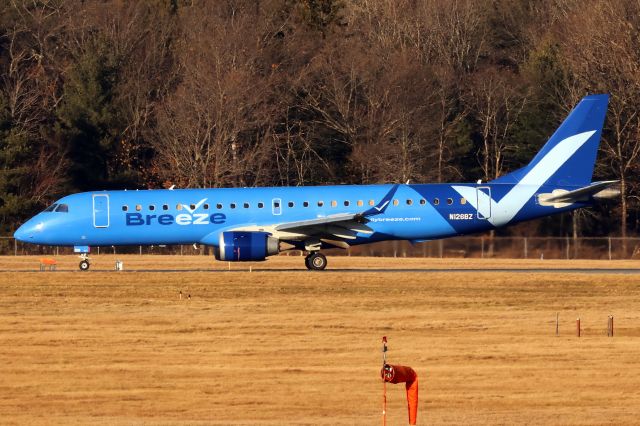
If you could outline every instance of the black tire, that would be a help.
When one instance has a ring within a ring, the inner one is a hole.
[[[325,269],[327,265],[327,258],[322,253],[317,252],[310,254],[307,258],[307,267],[311,270],[319,271]]]
[[[85,271],[89,270],[90,265],[88,261],[87,260],[83,260],[79,262],[79,267],[81,271]]]
[[[310,254],[306,256],[304,261],[305,263],[306,268],[310,270],[312,269],[310,264],[309,260],[311,256],[311,254]]]

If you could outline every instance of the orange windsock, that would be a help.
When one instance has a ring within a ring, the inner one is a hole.
[[[405,383],[407,398],[409,418],[409,425],[416,425],[417,418],[418,398],[418,377],[416,373],[412,368],[407,366],[393,365],[386,364],[381,371],[381,375],[384,381],[395,384],[400,383]]]

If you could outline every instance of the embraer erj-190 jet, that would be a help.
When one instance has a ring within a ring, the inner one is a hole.
[[[489,182],[441,184],[396,184],[331,186],[118,191],[101,191],[73,194],[59,200],[21,226],[14,234],[18,241],[42,245],[71,246],[81,256],[80,269],[89,269],[88,253],[91,246],[201,244],[213,247],[216,259],[226,261],[261,261],[284,250],[295,249],[310,252],[305,260],[307,269],[323,270],[328,260],[319,250],[389,240],[426,241],[486,231],[528,220],[589,206],[599,199],[616,197],[615,181],[591,182],[592,176],[608,102],[608,95],[591,95],[584,97],[527,166]]]

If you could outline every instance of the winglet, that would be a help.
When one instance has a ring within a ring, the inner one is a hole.
[[[384,213],[391,202],[393,197],[395,194],[400,184],[394,184],[390,190],[377,205],[358,215],[362,217],[373,216]]]

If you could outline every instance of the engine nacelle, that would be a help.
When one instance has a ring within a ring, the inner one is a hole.
[[[231,231],[233,232],[223,232],[220,234],[218,247],[215,251],[215,255],[216,259],[226,261],[263,261],[267,256],[274,255],[279,253],[279,240],[264,232]]]

